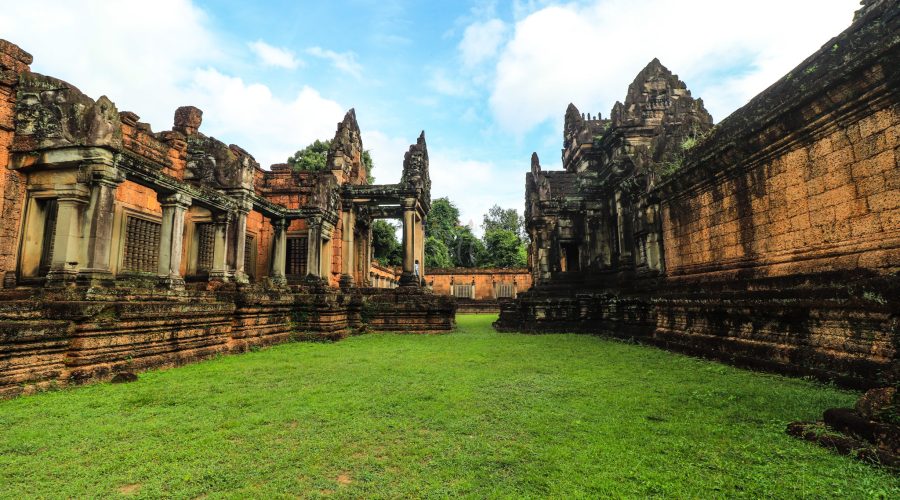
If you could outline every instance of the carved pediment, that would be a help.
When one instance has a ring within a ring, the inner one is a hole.
[[[23,150],[45,149],[74,146],[106,146],[118,148],[122,145],[121,123],[116,105],[104,95],[95,101],[64,81],[34,73],[23,73],[20,78],[16,99],[16,114],[15,118],[17,141],[21,143],[16,149]]]

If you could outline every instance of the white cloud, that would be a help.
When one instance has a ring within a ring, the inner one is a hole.
[[[463,37],[458,46],[464,65],[468,67],[474,67],[493,58],[496,54],[507,32],[507,25],[499,19],[492,19],[487,21],[470,24],[464,31]]]
[[[402,174],[402,165],[405,154],[411,144],[415,142],[416,137],[403,138],[390,136],[378,130],[362,130],[361,134],[364,148],[369,150],[373,160],[374,168],[372,172],[377,184],[393,184],[399,182]]]
[[[290,50],[272,46],[261,40],[259,40],[247,44],[250,48],[261,61],[263,65],[270,66],[279,67],[287,69],[294,69],[302,65],[302,61],[298,60]]]
[[[193,102],[205,112],[201,131],[227,142],[234,142],[236,138],[241,138],[240,146],[252,154],[264,168],[273,163],[283,163],[291,154],[317,139],[333,138],[338,122],[342,119],[346,110],[336,102],[322,97],[315,89],[304,87],[292,100],[283,100],[273,95],[268,86],[257,83],[245,83],[241,78],[225,75],[214,69],[196,70],[189,93]]]
[[[264,166],[282,162],[295,151],[316,139],[331,138],[345,111],[344,106],[321,96],[314,88],[304,87],[293,97],[285,99],[273,94],[268,86],[243,80],[214,68],[226,65],[229,60],[217,49],[228,44],[206,26],[206,14],[187,0],[159,0],[151,10],[138,3],[128,2],[48,0],[37,6],[29,2],[14,2],[0,10],[0,34],[34,55],[33,70],[66,80],[93,98],[106,95],[116,103],[119,110],[132,110],[157,131],[171,128],[175,108],[184,105],[194,105],[205,111],[201,131],[229,143],[235,143],[249,152]],[[289,63],[289,59],[278,57],[276,48],[271,62]],[[141,18],[141,23],[120,23],[123,18]],[[65,50],[60,49],[61,40],[66,42]]]
[[[432,199],[446,196],[460,209],[460,221],[465,225],[472,223],[476,234],[480,235],[483,216],[491,206],[496,205],[506,208],[516,208],[521,213],[523,202],[522,186],[524,185],[524,175],[514,180],[509,179],[509,172],[517,169],[503,169],[494,162],[473,159],[464,154],[454,150],[446,150],[439,147],[429,146],[429,165],[432,184]]]
[[[181,89],[192,77],[194,67],[203,64],[213,64],[223,59],[219,42],[207,27],[206,15],[188,0],[159,0],[150,8],[140,2],[129,2],[49,0],[42,2],[10,2],[0,9],[0,35],[34,55],[32,70],[66,80],[93,98],[106,95],[117,104],[119,110],[132,110],[153,125],[155,130],[171,128],[174,108],[185,104]],[[141,19],[134,23],[123,23],[122,19]]]
[[[517,4],[521,12],[530,12],[515,24],[513,38],[501,49],[489,104],[498,123],[507,130],[521,135],[546,120],[561,121],[567,102],[574,102],[584,111],[608,113],[615,101],[623,99],[628,85],[640,69],[655,56],[683,79],[696,96],[702,97],[717,121],[763,90],[850,24],[858,0],[759,0],[755,2],[723,2],[719,0],[609,0],[549,6],[534,10],[533,2]]]
[[[469,90],[465,81],[450,76],[445,70],[438,68],[433,71],[428,81],[428,86],[432,89],[440,94],[456,97],[467,95]]]
[[[356,55],[352,52],[347,52],[339,53],[331,50],[323,49],[320,47],[311,47],[306,51],[309,55],[330,61],[335,68],[358,79],[362,77],[362,66],[356,60]]]

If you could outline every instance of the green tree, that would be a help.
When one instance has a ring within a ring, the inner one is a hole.
[[[524,218],[518,214],[517,209],[505,209],[497,205],[493,205],[484,216],[482,227],[486,234],[491,231],[498,229],[504,229],[512,232],[521,239],[525,238],[524,227]]]
[[[331,140],[316,140],[304,148],[295,152],[292,156],[288,158],[287,162],[294,170],[301,171],[321,171],[326,169],[327,159],[327,154],[331,145]]]
[[[327,167],[327,156],[333,140],[316,140],[304,148],[295,152],[292,156],[288,158],[287,162],[294,170],[301,171],[324,171]],[[367,180],[370,184],[374,182],[374,178],[371,173],[374,166],[369,150],[364,150],[361,156],[362,162],[366,170]]]
[[[519,236],[515,233],[507,229],[495,228],[485,232],[484,237],[484,247],[485,245],[484,257],[480,264],[483,267],[499,267],[503,268],[516,267],[522,267],[526,265],[527,261],[525,246]]]
[[[401,245],[396,236],[396,227],[388,221],[378,219],[373,222],[372,227],[372,241],[374,257],[377,261],[383,265],[396,266],[402,265],[402,252]]]
[[[433,237],[441,241],[449,248],[452,244],[458,232],[460,211],[446,196],[432,201],[430,210],[425,225],[425,231],[426,237]]]
[[[454,267],[477,267],[484,258],[485,249],[482,241],[474,235],[469,227],[465,226],[461,226],[457,228],[457,233],[451,248],[451,256]]]
[[[430,236],[425,239],[425,264],[426,268],[444,268],[451,267],[452,263],[448,249],[444,242],[434,237]]]

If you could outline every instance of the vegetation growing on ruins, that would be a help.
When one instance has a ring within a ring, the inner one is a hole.
[[[0,497],[75,497],[132,494],[150,497],[337,495],[350,497],[495,496],[684,497],[898,497],[900,477],[786,435],[783,428],[792,420],[815,418],[822,408],[851,405],[857,394],[804,380],[760,374],[645,347],[579,335],[499,335],[490,329],[491,316],[462,316],[456,334],[429,336],[383,334],[354,337],[338,343],[293,343],[173,369],[143,373],[138,381],[127,385],[101,384],[0,402]]]
[[[326,169],[327,163],[327,155],[332,143],[331,139],[325,140],[316,140],[304,148],[295,152],[292,156],[287,159],[287,163],[294,169],[298,171],[322,171]],[[367,179],[370,184],[374,182],[374,178],[372,172],[374,165],[369,150],[362,151],[362,161],[366,169]]]

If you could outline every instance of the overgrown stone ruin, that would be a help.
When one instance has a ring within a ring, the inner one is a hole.
[[[403,177],[397,184],[369,185],[362,159],[363,145],[353,109],[339,122],[323,172],[297,172],[281,164],[264,171],[249,152],[201,133],[203,112],[189,105],[175,110],[173,129],[156,133],[133,112],[121,111],[105,96],[94,101],[67,82],[29,71],[31,56],[10,42],[0,40],[0,204],[0,396],[9,396],[49,386],[106,378],[157,366],[166,366],[295,338],[330,339],[368,330],[428,332],[452,330],[456,305],[451,297],[432,294],[425,286],[424,258],[424,221],[430,208],[429,160],[423,132],[403,158]],[[381,218],[401,219],[403,226],[403,268],[396,280],[384,281],[385,270],[372,268],[371,221]]]
[[[824,429],[854,434],[850,441],[825,438],[843,451],[872,447],[861,454],[897,465],[900,405],[896,390],[900,376],[900,45],[900,2],[865,0],[851,26],[746,105],[715,126],[700,99],[694,99],[684,84],[655,58],[635,77],[623,103],[615,103],[609,120],[581,113],[573,104],[566,110],[561,172],[544,170],[535,154],[526,181],[526,225],[531,240],[529,256],[535,287],[503,306],[495,328],[506,331],[602,333],[760,369],[819,378],[870,391],[856,410],[826,411]],[[824,435],[808,425],[796,424],[791,431],[815,440]]]

